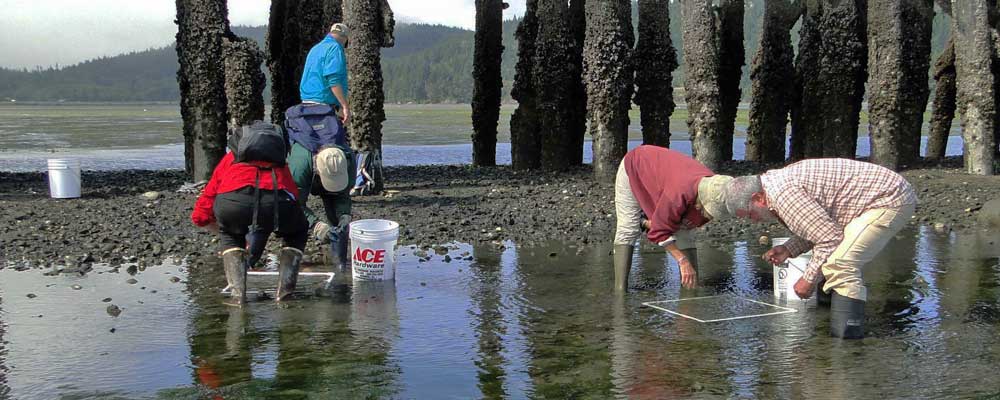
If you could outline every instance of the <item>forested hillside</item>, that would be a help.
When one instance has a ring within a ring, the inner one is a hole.
[[[0,98],[35,101],[177,101],[179,97],[176,80],[177,64],[175,50],[172,46],[101,58],[62,68],[56,67],[32,71],[0,69]],[[472,61],[474,32],[464,29],[434,25],[399,23],[396,29],[396,46],[382,51],[384,86],[387,103],[469,103],[472,95]],[[746,64],[743,77],[744,99],[749,97],[749,65],[759,41],[764,0],[750,0],[746,12],[745,26]],[[519,19],[504,22],[503,89],[505,101],[510,101],[509,92],[514,75],[517,47],[513,34]],[[680,51],[681,38],[679,1],[671,4],[671,35],[681,66],[674,74],[674,86],[682,86],[684,78],[683,55]],[[948,39],[948,18],[939,15],[935,18],[932,50],[935,57]],[[253,38],[263,45],[267,27],[235,27],[234,31],[239,35]],[[638,20],[633,9],[633,23]]]

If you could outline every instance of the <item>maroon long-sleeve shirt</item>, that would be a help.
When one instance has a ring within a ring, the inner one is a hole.
[[[709,221],[696,207],[698,184],[702,178],[715,175],[712,171],[696,160],[682,153],[657,146],[642,145],[626,154],[623,161],[632,192],[643,211],[649,219],[651,226],[647,236],[650,241],[659,244],[667,240],[679,230],[697,228]]]

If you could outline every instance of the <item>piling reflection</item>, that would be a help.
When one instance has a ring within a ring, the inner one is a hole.
[[[0,290],[0,399],[8,398],[10,394],[10,388],[7,382],[7,378],[9,371],[6,365],[7,353],[5,337],[6,325],[4,315],[4,296],[7,295]]]
[[[529,306],[524,313],[523,328],[530,357],[528,371],[532,384],[532,396],[544,398],[567,398],[587,396],[606,398],[612,395],[610,356],[604,337],[610,323],[610,311],[605,300],[612,283],[610,261],[607,255],[611,246],[594,246],[585,248],[581,255],[571,249],[556,246],[549,251],[542,249],[518,250],[518,278],[524,283],[522,296]],[[607,260],[596,265],[588,259]]]
[[[490,399],[504,398],[509,395],[505,389],[505,372],[504,343],[503,338],[507,331],[507,325],[502,312],[502,289],[501,254],[496,250],[496,246],[479,246],[474,248],[475,263],[469,267],[476,278],[471,283],[471,291],[478,294],[473,297],[469,313],[473,316],[474,322],[473,328],[477,337],[477,357],[476,361],[478,386],[482,397]]]

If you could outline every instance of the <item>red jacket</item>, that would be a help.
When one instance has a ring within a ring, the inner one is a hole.
[[[680,152],[656,146],[642,145],[626,154],[623,161],[632,192],[643,211],[649,219],[651,226],[647,236],[651,242],[660,243],[666,240],[679,230],[700,227],[709,221],[695,206],[697,199],[697,187],[701,178],[715,175],[712,171],[696,160]]]
[[[215,221],[213,209],[215,198],[218,194],[234,191],[249,186],[254,186],[259,171],[260,189],[274,190],[270,170],[259,170],[256,165],[249,163],[234,163],[234,155],[230,152],[223,157],[215,168],[211,178],[196,201],[191,217],[192,222],[199,227],[205,226]],[[279,189],[291,193],[296,199],[300,195],[287,165],[274,169]]]

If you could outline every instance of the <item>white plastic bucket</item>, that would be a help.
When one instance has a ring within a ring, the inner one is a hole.
[[[71,159],[47,159],[50,194],[51,198],[79,198],[81,193],[81,173],[79,160]]]
[[[785,300],[802,300],[795,294],[794,285],[802,276],[811,258],[811,250],[794,258],[787,259],[785,263],[773,266],[774,295],[776,299]],[[785,237],[781,238],[772,238],[772,245],[776,246],[784,244],[790,238]]]
[[[357,220],[350,224],[352,274],[354,281],[394,281],[396,258],[395,248],[398,240],[399,224],[393,221],[376,219]]]

